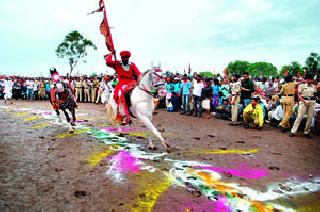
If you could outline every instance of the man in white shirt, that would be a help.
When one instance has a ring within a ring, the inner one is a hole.
[[[28,100],[33,100],[34,90],[33,91],[34,87],[34,83],[33,80],[27,80],[26,84],[27,86],[27,100],[30,101]]]
[[[204,85],[203,83],[200,75],[199,74],[196,78],[196,80],[194,82],[193,97],[194,109],[195,113],[194,116],[197,117],[197,115],[200,119],[202,116],[202,111],[201,94],[203,87],[204,89]]]
[[[283,107],[281,103],[280,105],[278,105],[274,111],[270,111],[269,114],[270,125],[274,126],[278,126],[281,121],[282,121],[284,114]]]
[[[4,94],[5,92],[4,99],[5,100],[4,103],[6,104],[7,101],[10,101],[11,105],[13,103],[12,100],[12,88],[13,84],[10,78],[6,77],[6,80],[4,82]]]
[[[39,94],[38,95],[39,85],[39,81],[37,80],[35,80],[33,88],[33,91],[35,100],[38,100]]]

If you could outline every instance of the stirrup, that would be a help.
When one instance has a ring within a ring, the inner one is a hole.
[[[123,121],[123,116],[119,114],[118,113],[115,119],[116,122],[122,123]]]
[[[131,125],[132,124],[132,120],[128,117],[124,117],[123,122],[120,124],[124,125],[128,125],[127,124]]]

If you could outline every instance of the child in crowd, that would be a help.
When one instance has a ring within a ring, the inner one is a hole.
[[[166,103],[167,111],[172,112],[173,112],[172,97],[172,93],[174,89],[173,85],[171,81],[172,81],[170,77],[167,77],[166,80]]]
[[[220,102],[217,108],[216,117],[216,118],[221,119],[228,120],[231,116],[231,105],[228,99],[223,99],[222,101],[222,105]]]
[[[212,88],[213,98],[212,104],[213,106],[213,112],[216,112],[216,109],[219,103],[219,98],[220,86],[221,88],[219,81],[219,79],[215,78],[213,82]]]
[[[209,119],[210,117],[210,100],[212,96],[212,89],[210,85],[210,81],[207,79],[205,81],[204,87],[205,86],[202,90],[201,97],[202,95],[202,106],[205,111],[205,116],[202,117],[205,119]]]

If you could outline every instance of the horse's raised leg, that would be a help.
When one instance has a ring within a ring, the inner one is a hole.
[[[62,111],[66,114],[65,115],[68,123],[69,131],[69,133],[73,133],[74,131],[74,129],[70,122],[71,120],[67,111],[65,110]]]
[[[150,119],[149,118],[138,113],[137,114],[137,118],[144,123],[149,130],[159,139],[160,139],[166,150],[166,151],[170,152],[170,148],[171,148],[170,144],[166,142],[164,138],[163,138],[161,134],[153,125]],[[149,139],[149,143],[150,145],[150,141]],[[153,145],[152,141],[151,142]]]

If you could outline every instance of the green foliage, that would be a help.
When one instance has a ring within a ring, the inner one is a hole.
[[[237,60],[233,62],[231,62],[229,63],[227,69],[227,74],[230,73],[230,75],[234,73],[241,75],[245,72],[249,72],[250,75],[255,76],[277,76],[278,72],[277,69],[272,63],[262,62],[249,63],[248,61],[243,61]]]
[[[98,76],[96,72],[93,72],[90,76],[90,78],[95,77],[97,77]]]
[[[78,31],[74,30],[67,35],[66,36],[63,42],[59,44],[56,50],[56,53],[59,58],[63,58],[67,57],[69,61],[70,69],[70,77],[71,75],[73,70],[77,64],[80,59],[86,56],[87,56],[87,47],[91,47],[95,50],[97,49],[96,45],[95,45],[89,40],[83,37]]]
[[[307,58],[305,64],[306,62],[306,69],[308,73],[316,74],[320,75],[320,55],[316,53],[311,53],[309,57]]]
[[[298,75],[302,76],[304,75],[304,71],[301,64],[296,61],[292,61],[289,65],[286,65],[281,68],[280,72],[280,76],[283,77],[285,72],[288,71],[289,74],[293,76],[300,76]]]
[[[235,73],[242,75],[244,72],[248,71],[248,68],[250,64],[248,61],[243,61],[237,60],[233,62],[231,62],[229,63],[227,69],[227,74],[230,74],[231,75]]]
[[[214,76],[215,75],[211,72],[209,71],[205,71],[203,72],[199,72],[199,76],[200,75],[204,78],[213,78]]]
[[[267,77],[272,76],[277,76],[278,74],[277,68],[271,63],[263,62],[256,62],[254,63],[250,63],[248,69],[249,74],[253,76],[260,77],[258,76],[263,76]]]

